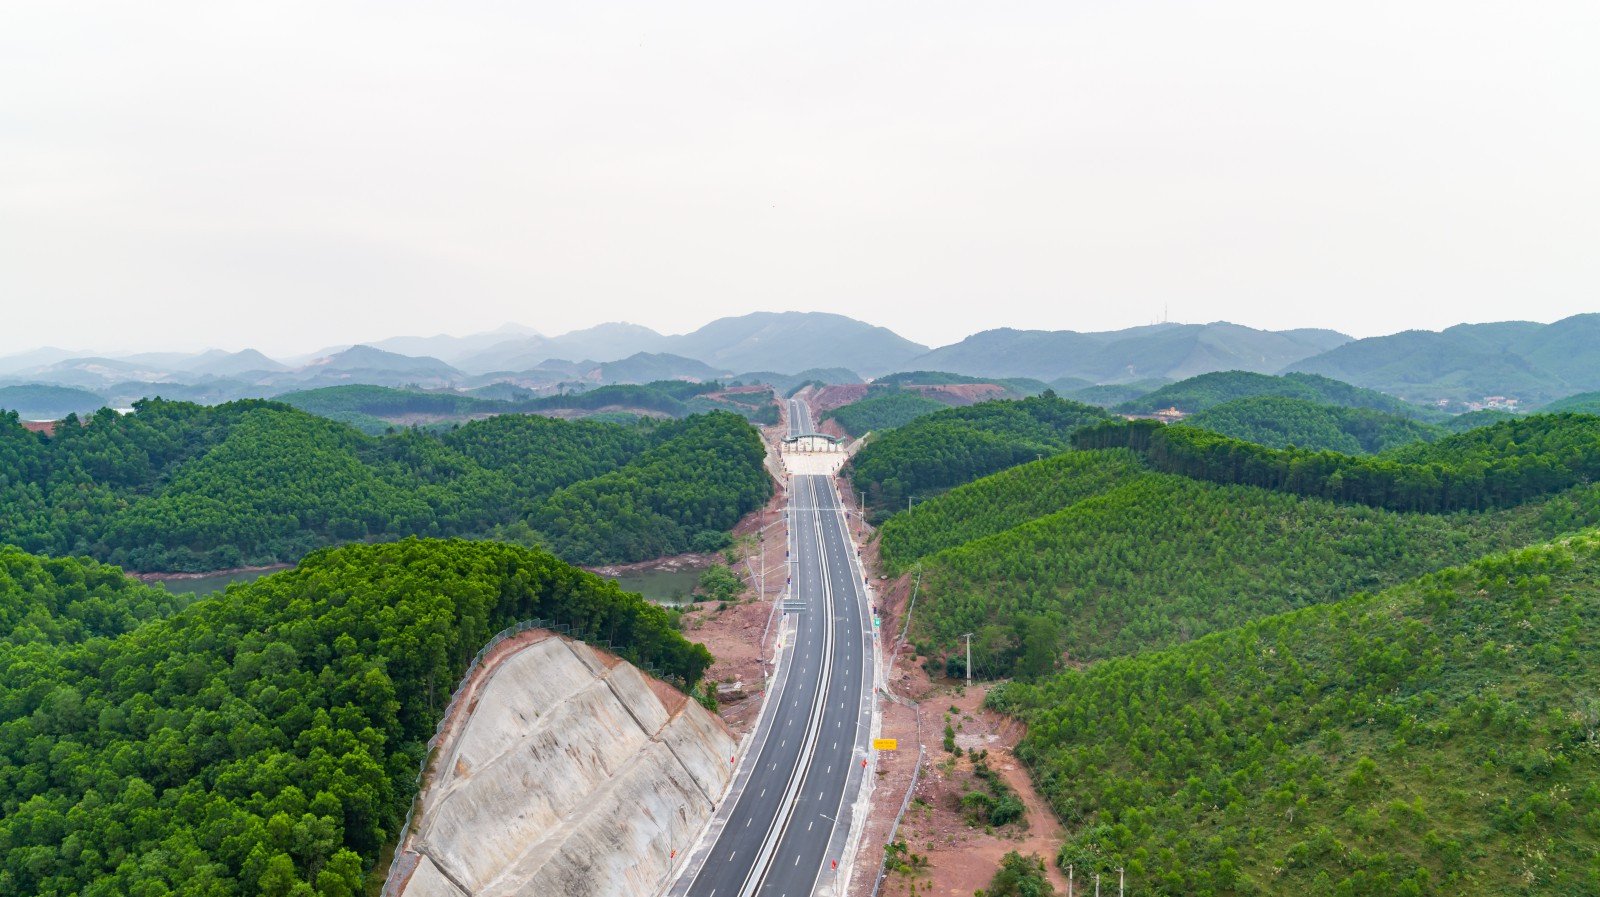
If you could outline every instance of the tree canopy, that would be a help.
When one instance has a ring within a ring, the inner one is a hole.
[[[758,434],[738,416],[719,412],[674,422],[622,426],[507,414],[440,433],[407,431],[376,438],[279,403],[249,400],[211,407],[146,399],[128,416],[104,410],[81,422],[69,417],[52,438],[24,430],[14,415],[0,415],[0,539],[41,554],[80,554],[139,570],[206,570],[295,560],[314,548],[349,541],[383,541],[409,536],[479,536],[508,532],[586,560],[629,561],[651,557],[650,551],[720,545],[737,517],[765,501],[769,488]],[[582,523],[606,502],[632,509],[602,530]]]
[[[1491,557],[1368,595],[1259,620],[1191,643],[1059,674],[1036,685],[1009,684],[990,692],[989,704],[1028,723],[1018,752],[1070,834],[1056,860],[1084,872],[1125,867],[1134,892],[1155,894],[1446,895],[1586,894],[1600,892],[1600,752],[1594,750],[1600,703],[1600,537],[1593,534]]]
[[[712,661],[708,652],[679,635],[670,612],[541,552],[498,543],[407,539],[397,543],[325,549],[308,556],[297,568],[240,586],[165,618],[172,597],[86,560],[50,561],[0,548],[0,585],[26,620],[59,622],[19,626],[0,646],[0,895],[157,895],[350,897],[363,892],[365,875],[409,807],[426,742],[469,659],[491,634],[516,621],[538,618],[566,623],[580,637],[608,641],[622,656],[690,687]]]
[[[1411,418],[1366,408],[1329,405],[1305,399],[1271,396],[1257,396],[1221,403],[1183,420],[1184,426],[1199,428],[1272,448],[1296,447],[1316,451],[1330,451],[1353,455],[1375,454],[1417,442],[1435,441],[1450,433],[1444,427],[1422,423]]]
[[[1051,455],[1069,448],[1072,433],[1085,425],[1107,420],[1110,416],[1102,409],[1071,402],[1048,393],[1017,401],[1005,400],[982,402],[967,407],[952,408],[917,418],[872,442],[854,456],[846,468],[856,486],[867,491],[869,501],[889,511],[902,508],[909,497],[924,497],[1020,463]]]

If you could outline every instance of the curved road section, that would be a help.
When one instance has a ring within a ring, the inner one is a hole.
[[[795,475],[792,480],[789,516],[794,579],[787,615],[797,618],[785,671],[755,737],[757,746],[745,759],[751,770],[698,870],[692,872],[687,888],[672,889],[689,897],[807,897],[836,883],[854,802],[865,776],[871,724],[871,635],[865,591],[848,537],[842,505],[828,476]],[[810,424],[809,408],[791,402],[790,431]]]

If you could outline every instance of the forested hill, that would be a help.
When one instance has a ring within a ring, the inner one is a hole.
[[[1018,751],[1070,834],[1057,859],[1082,876],[1126,867],[1130,893],[1184,896],[1197,894],[1352,895],[1575,895],[1600,893],[1600,706],[1600,539],[1593,532],[1422,577],[1382,593],[1276,616],[1171,649],[1065,672],[1034,686],[1013,684],[990,693],[990,705],[1022,717],[1028,732]]]
[[[1600,417],[1561,413],[1514,419],[1471,430],[1436,442],[1407,446],[1373,458],[1297,449],[1273,449],[1187,426],[1167,426],[1148,421],[1113,422],[1079,430],[1072,439],[1080,449],[1130,448],[1142,454],[1155,468],[1198,479],[1247,485],[1403,511],[1442,512],[1509,506],[1600,478]]]
[[[971,647],[981,677],[1047,673],[1061,650],[1077,661],[1113,657],[1157,648],[1273,614],[1403,582],[1407,578],[1600,523],[1600,486],[1584,485],[1516,508],[1445,515],[1395,512],[1241,485],[1224,485],[1156,472],[1125,451],[1066,452],[959,487],[886,521],[880,532],[882,556],[894,570],[922,562],[921,593],[913,631],[929,654],[955,654],[960,633],[975,632]]]
[[[413,422],[447,423],[502,414],[546,414],[574,417],[613,411],[678,418],[711,411],[732,411],[760,423],[777,423],[778,409],[771,393],[741,393],[737,399],[719,395],[721,383],[668,380],[639,384],[616,384],[568,394],[537,397],[493,398],[441,390],[427,391],[366,385],[346,385],[291,392],[274,399],[327,418],[349,424],[371,435],[379,435]],[[527,392],[508,384],[491,384],[478,392]]]
[[[1420,422],[1411,418],[1365,408],[1330,405],[1303,399],[1274,396],[1255,396],[1222,403],[1185,419],[1183,425],[1207,430],[1272,448],[1295,447],[1317,451],[1331,451],[1354,455],[1379,453],[1414,443],[1434,441],[1448,435],[1449,431],[1440,426]]]
[[[1129,414],[1148,414],[1171,407],[1192,414],[1230,401],[1257,396],[1272,396],[1302,399],[1328,405],[1356,408],[1366,408],[1421,420],[1443,420],[1444,414],[1420,405],[1411,404],[1388,395],[1315,374],[1293,373],[1279,376],[1237,370],[1203,374],[1164,386],[1118,405],[1112,410]]]
[[[910,391],[897,390],[879,393],[824,413],[823,419],[835,419],[847,433],[860,437],[870,432],[880,432],[904,425],[920,417],[947,409],[950,405]]]
[[[0,592],[21,618],[51,624],[22,626],[0,642],[0,895],[134,895],[354,897],[365,893],[365,874],[397,831],[412,796],[425,745],[469,659],[493,633],[514,622],[536,618],[570,624],[575,636],[608,641],[620,655],[689,687],[711,663],[709,652],[678,634],[670,612],[541,552],[498,543],[408,540],[378,546],[351,546],[314,553],[296,568],[200,601],[176,615],[128,629],[128,621],[163,615],[171,596],[86,561],[50,561],[0,547]]]
[[[405,432],[377,438],[275,402],[243,401],[213,407],[149,400],[129,416],[103,410],[77,427],[71,418],[50,438],[24,430],[14,415],[0,416],[0,541],[49,555],[82,554],[139,570],[200,570],[295,560],[314,548],[347,541],[385,541],[407,536],[498,535],[529,543],[555,545],[570,558],[630,562],[663,553],[719,547],[740,516],[764,502],[770,491],[758,434],[739,416],[721,413],[656,424],[616,425],[505,415],[442,433]],[[581,523],[596,516],[612,518],[605,529]],[[626,515],[602,512],[614,505],[628,509]]]
[[[854,456],[847,468],[857,488],[866,490],[869,502],[889,511],[903,507],[909,497],[924,497],[1023,462],[1060,452],[1070,446],[1071,435],[1081,427],[1110,419],[1105,410],[1061,399],[1048,393],[1018,401],[992,401],[941,411],[916,418],[873,441]]]

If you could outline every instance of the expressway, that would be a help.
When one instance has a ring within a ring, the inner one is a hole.
[[[842,507],[829,476],[795,475],[791,480],[789,512],[793,589],[788,606],[796,624],[785,665],[745,760],[750,778],[730,797],[734,802],[700,866],[686,875],[688,897],[807,897],[832,880],[850,825],[851,806],[861,787],[870,739],[872,638],[864,586],[854,564]],[[791,403],[790,432],[811,422],[805,403]]]
[[[789,407],[788,436],[793,437],[811,434],[816,432],[809,407],[805,401],[790,399],[788,403]]]

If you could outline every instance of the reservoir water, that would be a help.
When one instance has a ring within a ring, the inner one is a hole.
[[[248,582],[273,573],[280,572],[287,567],[276,567],[270,569],[227,572],[208,574],[199,577],[166,579],[160,581],[170,593],[191,595],[202,597],[224,589],[230,584]]]
[[[678,606],[689,603],[691,594],[704,570],[696,569],[680,570],[652,570],[626,573],[612,578],[626,591],[637,592],[651,602],[668,606]]]

